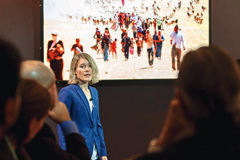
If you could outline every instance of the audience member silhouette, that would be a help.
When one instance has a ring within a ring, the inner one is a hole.
[[[21,94],[22,98],[21,108],[19,117],[17,121],[7,135],[7,139],[8,139],[10,143],[12,148],[16,151],[16,153],[15,157],[18,157],[18,159],[29,160],[31,159],[24,149],[24,145],[32,140],[38,132],[42,127],[44,123],[44,121],[51,106],[51,99],[50,94],[47,89],[46,89],[34,80],[26,79],[22,79],[22,90]]]
[[[211,46],[209,47],[203,47],[189,52],[185,55],[181,65],[175,89],[175,97],[170,103],[168,112],[164,126],[158,139],[152,140],[148,151],[151,152],[136,159],[139,160],[168,159],[166,160],[177,159],[191,160],[194,159],[240,159],[240,137],[239,122],[240,110],[239,106],[240,102],[240,73],[238,65],[228,52],[223,49],[218,47]]]
[[[19,72],[21,60],[21,57],[19,52],[15,47],[14,45],[2,39],[0,39],[0,46],[1,60],[0,58],[1,77],[0,81],[1,85],[1,89],[0,108],[0,159],[3,159],[12,160],[13,158],[12,154],[16,154],[15,153],[14,151],[11,152],[9,144],[6,140],[6,136],[5,135],[7,132],[16,121],[18,117],[20,108],[20,83]]]

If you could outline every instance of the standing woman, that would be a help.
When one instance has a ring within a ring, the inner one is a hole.
[[[76,122],[79,132],[85,139],[86,144],[90,153],[92,160],[107,160],[107,156],[105,143],[103,134],[103,130],[102,126],[100,122],[99,108],[98,91],[94,87],[88,86],[99,82],[99,73],[98,68],[95,62],[89,54],[83,53],[82,54],[78,54],[74,56],[71,63],[70,72],[70,77],[68,82],[69,86],[62,88],[59,94],[59,100],[66,104],[70,114],[72,120]],[[61,148],[66,149],[64,137],[60,127],[58,127],[59,145],[60,143]]]

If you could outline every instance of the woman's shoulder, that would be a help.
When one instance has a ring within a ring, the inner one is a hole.
[[[75,85],[77,84],[71,84],[67,86],[66,86],[62,88],[61,88],[60,92],[70,92],[74,90],[74,88],[78,87]]]
[[[89,90],[90,88],[91,92],[93,92],[93,93],[98,95],[98,92],[96,88],[91,86],[89,86]]]
[[[96,88],[89,85],[89,88],[94,91],[97,92],[97,89]]]

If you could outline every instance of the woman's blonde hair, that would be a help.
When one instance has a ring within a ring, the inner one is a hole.
[[[99,82],[99,71],[97,66],[94,60],[89,54],[85,53],[79,53],[81,54],[76,54],[72,59],[71,65],[70,68],[70,72],[68,84],[75,84],[79,82],[79,80],[75,74],[76,68],[78,64],[78,63],[81,58],[84,59],[88,60],[88,61],[90,64],[92,68],[92,80],[88,83],[91,85],[92,85]]]

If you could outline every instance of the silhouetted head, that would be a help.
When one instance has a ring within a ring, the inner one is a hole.
[[[21,63],[21,77],[26,78],[33,79],[37,81],[39,83],[44,87],[48,89],[52,87],[53,84],[55,84],[55,76],[53,71],[42,62],[41,61],[33,60],[26,60]]]
[[[176,87],[179,91],[183,104],[185,110],[188,117],[193,120],[204,117],[210,117],[224,113],[228,113],[233,116],[236,121],[239,117],[240,109],[239,105],[240,103],[239,95],[240,91],[240,73],[238,65],[234,59],[230,55],[227,51],[219,47],[209,46],[211,47],[203,47],[198,49],[194,51],[190,51],[185,55],[181,64]]]
[[[50,108],[51,108],[51,96],[49,92],[49,91],[36,81],[31,79],[22,79],[22,93],[21,91],[22,100],[21,109],[18,120],[9,132],[9,134],[13,133],[18,144],[27,143],[31,141],[42,127],[44,123],[44,121]]]
[[[15,46],[8,42],[2,39],[0,39],[0,48],[1,60],[0,58],[1,78],[0,80],[1,84],[1,88],[0,109],[0,139],[1,139],[3,135],[15,122],[18,116],[20,108],[20,76],[19,71],[20,73],[20,66],[21,60],[22,60],[19,52],[15,47]]]

